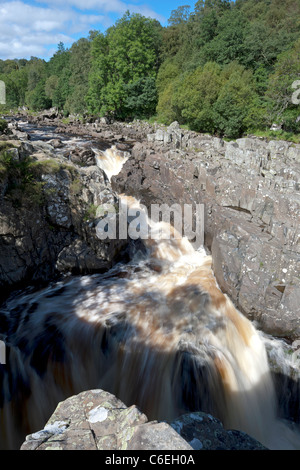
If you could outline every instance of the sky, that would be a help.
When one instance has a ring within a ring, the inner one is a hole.
[[[171,11],[183,5],[189,5],[193,11],[196,0],[129,0],[130,4],[123,0],[0,0],[0,60],[22,58],[29,59],[33,56],[47,60],[55,53],[59,42],[63,42],[66,47],[70,47],[77,39],[88,36],[90,30],[99,30],[104,32],[128,10],[132,13],[139,13],[145,16],[157,19],[163,26],[167,26]]]

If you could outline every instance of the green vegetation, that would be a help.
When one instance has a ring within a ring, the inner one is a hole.
[[[75,177],[70,186],[70,194],[71,194],[75,196],[79,194],[81,192],[82,188],[82,184],[79,178],[77,177]]]
[[[8,125],[6,121],[4,119],[0,119],[0,133],[2,133],[6,130]]]
[[[281,130],[275,131],[271,131],[269,130],[263,131],[257,130],[259,131],[255,131],[250,135],[253,135],[257,137],[263,137],[268,139],[269,140],[276,140],[289,141],[294,143],[295,144],[299,144],[300,142],[300,132],[296,133],[288,132]]]
[[[160,34],[162,29],[159,23],[155,20],[136,14],[130,15],[128,11],[114,26],[108,29],[105,35],[94,32],[91,47],[91,68],[89,76],[89,90],[87,96],[88,109],[92,114],[111,115],[119,119],[151,116],[155,111],[157,99],[155,82],[159,64],[159,50],[161,39]]]
[[[19,160],[16,155],[13,148],[5,148],[0,151],[0,175],[1,179],[5,178],[8,184],[6,190],[6,196],[10,198],[15,206],[19,207],[27,201],[32,204],[40,204],[43,200],[43,191],[42,191],[44,183],[36,178],[37,174],[33,171],[31,166],[32,162],[29,157]]]
[[[176,120],[183,126],[201,132],[210,133],[231,139],[247,133],[299,141],[299,105],[292,102],[293,82],[300,79],[300,0],[256,0],[198,0],[193,11],[186,4],[173,11],[167,27],[162,27],[158,21],[128,12],[104,33],[91,31],[88,38],[81,38],[67,50],[61,42],[57,51],[48,62],[37,58],[0,61],[0,80],[5,80],[7,92],[7,109],[25,105],[34,111],[54,106],[63,112],[66,118],[71,114],[98,116],[109,116],[121,120],[145,119],[162,123],[167,125]],[[272,124],[281,125],[281,131],[273,136],[270,130]]]
[[[47,195],[51,196],[51,189],[45,187],[45,183],[41,177],[45,174],[52,174],[64,170],[72,171],[73,175],[76,176],[76,169],[69,165],[60,163],[53,159],[49,159],[36,161],[30,156],[24,157],[20,159],[16,148],[9,143],[1,142],[0,149],[0,181],[6,180],[7,184],[5,195],[12,200],[14,206],[19,207],[26,205],[26,203],[38,205],[43,204]],[[79,183],[75,178],[75,185]]]
[[[84,217],[84,221],[86,221],[86,222],[96,218],[97,210],[98,206],[97,206],[93,204],[89,205],[85,213]]]

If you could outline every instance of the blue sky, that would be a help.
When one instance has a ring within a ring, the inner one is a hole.
[[[104,32],[110,26],[128,10],[132,13],[136,12],[159,20],[162,25],[166,26],[172,10],[183,5],[190,5],[193,12],[196,0],[191,1],[179,0],[128,0],[77,0],[0,0],[0,59],[29,58],[34,56],[46,59],[50,58],[57,49],[57,45],[61,40],[67,48],[75,41],[81,37],[87,37],[90,30],[96,29]]]

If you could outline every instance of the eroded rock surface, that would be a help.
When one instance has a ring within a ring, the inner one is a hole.
[[[21,446],[21,450],[135,450],[139,449],[150,450],[162,449],[175,450],[192,450],[191,446],[166,423],[148,422],[147,417],[134,406],[128,408],[114,396],[101,390],[94,390],[83,392],[60,403],[43,430],[27,436],[25,443]]]
[[[300,334],[300,322],[298,305],[300,301],[300,247],[299,240],[300,192],[300,146],[290,142],[266,141],[255,138],[241,138],[234,142],[226,142],[218,138],[183,131],[175,124],[167,130],[158,130],[148,136],[148,143],[138,141],[132,149],[132,158],[127,161],[119,175],[113,178],[112,184],[114,189],[136,197],[150,210],[152,204],[204,204],[205,220],[205,244],[212,254],[215,274],[221,289],[231,297],[237,307],[250,318],[255,320],[267,333],[296,339]]]
[[[44,142],[28,142],[12,140],[4,143],[13,147],[8,149],[16,162],[20,163],[30,156],[30,161],[19,174],[12,169],[0,174],[0,286],[3,294],[6,288],[16,288],[23,283],[50,281],[55,275],[64,273],[81,274],[105,271],[111,267],[121,250],[125,247],[126,240],[101,240],[97,237],[96,228],[97,224],[96,209],[103,204],[115,204],[116,196],[107,184],[103,171],[96,164],[77,165],[61,156],[55,156],[53,146]],[[28,183],[30,177],[33,183]],[[35,176],[32,180],[33,171]]]
[[[221,422],[216,418],[209,414],[201,412],[194,412],[181,416],[170,424],[195,450],[260,450],[267,449],[255,439],[243,432],[236,430],[225,430]]]
[[[196,450],[260,450],[265,449],[259,442],[244,433],[237,431],[226,431],[218,420],[209,415],[200,412],[188,414],[179,418],[170,425],[165,422],[149,421],[145,415],[135,406],[127,407],[116,397],[102,390],[91,390],[75,395],[60,403],[43,429],[27,436],[20,450],[163,450],[189,451]]]
[[[299,242],[300,186],[300,146],[291,142],[279,141],[270,141],[249,136],[229,143],[219,138],[183,130],[176,122],[167,127],[139,122],[129,123],[111,123],[104,119],[92,120],[82,123],[76,116],[70,117],[69,124],[63,124],[56,112],[52,111],[28,118],[33,124],[53,124],[62,137],[67,134],[87,135],[108,146],[117,144],[118,148],[131,150],[131,155],[120,174],[112,179],[113,190],[136,197],[150,209],[151,204],[194,204],[203,204],[205,215],[205,245],[212,254],[215,274],[221,289],[228,294],[239,309],[268,333],[294,340],[300,337],[299,305],[300,301],[300,246]],[[80,235],[80,243],[75,237],[59,249],[58,266],[82,266],[86,264],[82,257],[91,259],[89,248],[81,244],[87,240]],[[71,153],[68,158],[79,168],[84,165],[84,173],[94,168],[92,151],[88,147]],[[23,254],[13,253],[12,262],[17,266],[15,278],[23,277],[24,265],[30,260]],[[7,245],[18,236],[18,243],[22,244],[21,237],[12,231],[12,239],[6,233],[2,239]],[[51,146],[48,142],[40,143],[40,155],[48,152]],[[23,144],[29,151],[32,143],[28,141],[23,128]],[[85,187],[83,196],[91,201],[93,197]],[[10,129],[17,134],[22,131],[15,123]],[[76,255],[70,263],[69,258],[74,246]],[[84,182],[93,181],[93,174],[89,173]],[[60,200],[57,207],[62,215],[63,208]],[[0,190],[2,196],[5,191],[5,181]],[[59,142],[51,143],[59,149]]]

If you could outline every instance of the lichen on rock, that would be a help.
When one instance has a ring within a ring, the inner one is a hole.
[[[259,450],[266,449],[258,442],[244,433],[237,431],[225,431],[219,420],[202,412],[192,413],[182,416],[170,424],[165,422],[149,421],[145,415],[135,406],[128,407],[113,395],[99,389],[79,393],[67,399],[59,404],[43,430],[27,436],[25,442],[21,445],[21,450],[120,450],[124,451],[135,450],[174,450],[178,451],[197,450],[233,450]]]

